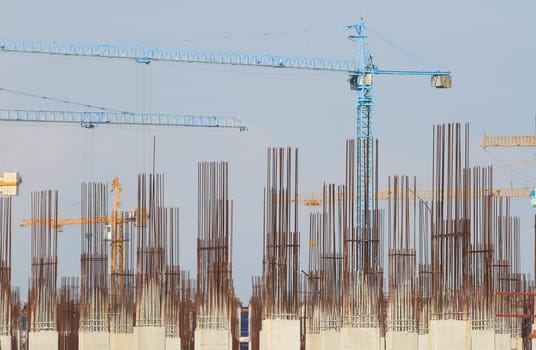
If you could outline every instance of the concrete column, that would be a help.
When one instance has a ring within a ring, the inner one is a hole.
[[[262,328],[260,334],[260,350],[273,350],[300,349],[300,320],[262,320]]]
[[[231,334],[229,330],[221,329],[196,329],[194,333],[194,350],[231,350],[232,346],[231,338]]]
[[[322,345],[321,336],[320,334],[306,334],[306,350],[320,350],[322,349]]]
[[[179,350],[181,349],[181,345],[180,338],[178,337],[166,337],[166,350]]]
[[[513,345],[512,349],[521,350],[523,350],[523,338],[520,336],[514,336],[516,337],[512,338],[515,345],[515,349]]]
[[[79,341],[78,350],[110,350],[109,341],[109,332],[85,332],[81,331],[79,334]]]
[[[38,332],[29,332],[28,336],[29,344],[28,350],[58,350],[59,343],[58,332],[56,331],[40,331]]]
[[[509,333],[498,333],[496,334],[495,335],[495,350],[511,350],[511,346],[510,335]]]
[[[342,349],[344,346],[344,340],[341,331],[329,330],[325,330],[320,332],[321,338],[321,349],[327,349],[331,350],[338,349]]]
[[[136,341],[137,339],[135,333],[110,333],[109,340],[110,350],[127,350],[136,349],[137,345]]]
[[[362,328],[355,328],[343,327],[341,330],[344,341],[344,345],[343,349],[362,350],[380,350],[380,327]]]
[[[467,350],[471,350],[471,321],[465,320],[432,320],[429,322],[430,346],[430,350],[448,350],[452,349]]]
[[[165,350],[165,327],[159,327],[149,326],[147,327],[136,327],[134,332],[136,335],[137,341],[137,350]]]
[[[429,350],[430,348],[430,337],[428,333],[424,334],[419,334],[418,337],[418,350]]]
[[[271,349],[271,324],[270,320],[263,320],[261,329],[259,333],[259,350],[266,350]]]
[[[11,337],[9,336],[0,336],[0,350],[11,350]]]
[[[418,334],[415,332],[404,332],[398,331],[394,332],[388,331],[386,334],[386,345],[385,350],[418,350]]]
[[[472,350],[478,350],[495,349],[495,333],[493,329],[485,329],[481,330],[472,330],[472,334],[471,338],[472,342]]]

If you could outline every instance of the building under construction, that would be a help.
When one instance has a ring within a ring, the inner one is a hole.
[[[511,213],[510,198],[494,193],[492,168],[472,166],[469,156],[469,127],[454,123],[433,127],[432,196],[420,198],[416,178],[397,174],[388,178],[387,200],[380,200],[378,184],[378,142],[346,141],[346,178],[343,184],[324,183],[319,211],[309,213],[309,227],[299,229],[299,151],[291,148],[269,148],[267,154],[263,230],[257,234],[264,244],[256,262],[263,273],[253,278],[250,304],[239,301],[234,294],[232,251],[234,214],[229,185],[229,165],[225,162],[201,162],[198,166],[198,202],[197,271],[183,271],[180,262],[179,209],[167,207],[163,174],[138,174],[137,207],[132,212],[121,210],[121,185],[116,178],[110,187],[103,183],[82,183],[80,218],[68,219],[58,217],[59,192],[50,190],[36,191],[31,196],[31,219],[24,222],[31,227],[31,269],[27,302],[20,300],[20,292],[11,285],[11,197],[0,199],[0,349],[96,349],[255,349],[397,349],[420,350],[457,349],[476,350],[485,349],[512,350],[531,349],[534,302],[534,281],[520,270],[520,220]],[[58,228],[73,223],[80,225],[80,276],[58,278]],[[363,167],[362,154],[373,157],[372,167]],[[113,206],[108,206],[111,193]]]

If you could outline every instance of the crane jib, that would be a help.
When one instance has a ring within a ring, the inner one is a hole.
[[[247,126],[242,123],[238,118],[230,117],[187,115],[153,114],[120,113],[108,112],[84,112],[62,111],[26,110],[18,110],[0,109],[0,121],[52,122],[67,123],[79,123],[82,127],[91,129],[100,124],[127,125],[179,126],[188,127],[206,127],[229,128],[239,129],[241,131],[247,130]]]
[[[144,48],[104,44],[84,44],[80,43],[25,41],[0,39],[0,51],[7,52],[75,56],[100,57],[105,58],[132,59],[141,64],[148,64],[154,61],[164,61],[194,63],[220,64],[254,66],[274,68],[282,68],[342,72],[352,74],[359,74],[357,60],[336,58],[294,56],[285,56],[269,54],[251,54],[235,52],[225,52],[201,50],[189,50],[154,48]],[[379,70],[375,70],[373,74],[400,75],[450,75],[449,71]]]

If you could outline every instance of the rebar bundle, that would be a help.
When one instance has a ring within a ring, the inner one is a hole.
[[[110,277],[109,306],[109,321],[111,333],[133,333],[133,329],[135,318],[135,302],[134,255],[135,248],[134,225],[133,221],[127,222],[125,212],[115,213],[117,218],[118,228],[121,232],[122,241],[121,245],[124,249],[122,253],[123,261],[123,269],[117,269],[112,272]]]
[[[61,282],[61,287],[59,292],[58,307],[58,329],[59,337],[58,342],[59,346],[59,350],[69,350],[78,348],[78,333],[79,329],[81,312],[80,307],[79,282],[78,278],[74,277],[62,277]]]
[[[342,196],[345,191],[344,185],[337,188],[334,184],[324,184],[323,193],[322,232],[318,243],[320,254],[319,304],[320,326],[321,330],[339,330],[342,325],[342,292],[343,258],[343,232],[345,228],[345,223],[343,220],[343,201],[336,200],[338,196]]]
[[[460,123],[434,127],[433,205],[432,212],[432,247],[431,245],[433,280],[433,303],[432,316],[436,319],[449,319],[464,320],[468,318],[468,303],[469,279],[470,275],[468,254],[470,246],[470,219],[471,209],[469,205],[470,185],[471,178],[469,166],[468,145],[469,131],[467,126],[463,135]]]
[[[263,294],[262,298],[263,312],[263,319],[278,319],[299,320],[299,242],[297,198],[298,194],[298,149],[294,150],[294,161],[291,148],[269,148],[267,156],[267,184],[265,190],[263,252]]]
[[[32,226],[31,238],[31,274],[29,298],[29,331],[34,332],[53,330],[57,329],[56,305],[57,289],[57,228],[50,225],[53,220],[57,223],[58,194],[57,191],[47,191],[33,192],[31,196],[31,209],[32,220],[37,221],[38,224]]]
[[[388,214],[388,276],[389,290],[388,309],[387,330],[395,332],[417,332],[416,299],[416,260],[415,237],[417,210],[415,196],[411,195],[416,191],[416,180],[414,179],[412,187],[407,176],[394,176],[391,188],[391,178],[389,178],[389,191],[394,194],[389,201]]]
[[[239,298],[233,298],[232,302],[231,311],[231,350],[239,350],[240,345],[241,327],[241,314],[242,306]],[[234,296],[234,291],[233,294]]]
[[[181,307],[181,272],[178,265],[168,265],[166,269],[165,292],[165,319],[166,337],[175,338],[180,337]]]
[[[12,309],[11,294],[11,232],[11,199],[7,197],[0,199],[0,335],[6,336],[11,334]]]
[[[520,261],[519,222],[519,218],[510,216],[510,207],[509,198],[499,197],[496,206],[497,214],[494,219],[497,228],[494,235],[495,246],[494,257],[494,277],[497,291],[499,292],[495,299],[495,310],[497,317],[495,321],[495,329],[496,333],[509,334],[516,334],[520,326],[520,318],[512,316],[521,314],[515,293],[521,291],[521,279],[519,261]]]
[[[323,238],[322,233],[323,224],[322,223],[322,213],[311,213],[309,223],[309,242],[308,271],[304,285],[305,287],[305,304],[306,334],[319,334],[321,330],[322,314],[321,316],[320,305],[321,271],[319,242],[321,242]]]
[[[108,319],[108,248],[105,231],[108,228],[97,220],[108,215],[108,187],[102,183],[82,183],[81,188],[81,217],[89,219],[81,225],[81,263],[80,286],[80,330],[84,332],[105,332],[109,330]]]
[[[203,162],[198,164],[198,228],[197,251],[197,284],[196,305],[197,327],[204,329],[220,329],[231,330],[233,301],[234,297],[232,277],[232,243],[233,221],[233,202],[229,198],[229,189],[228,166],[227,162]]]
[[[473,329],[494,329],[496,333],[515,335],[521,333],[521,319],[523,304],[515,295],[523,290],[519,262],[519,219],[510,215],[509,197],[493,197],[493,177],[491,168],[469,167],[468,126],[463,131],[460,124],[437,125],[434,129],[434,199],[432,203],[431,245],[433,278],[432,283],[432,318],[437,319],[471,320]]]
[[[419,200],[417,209],[418,213],[418,222],[412,224],[417,225],[418,237],[418,271],[416,297],[416,314],[419,334],[428,334],[429,328],[428,328],[431,317],[431,310],[433,290],[432,283],[432,269],[430,261],[431,214],[430,209],[430,203],[425,201]]]
[[[194,350],[194,340],[195,318],[196,305],[195,304],[195,281],[191,280],[189,272],[183,271],[181,274],[181,282],[180,286],[181,290],[180,298],[179,327],[179,335],[181,339],[181,348],[184,350]]]
[[[530,276],[523,275],[522,287],[522,291],[524,295],[518,299],[524,316],[520,319],[521,326],[520,335],[523,340],[523,349],[529,349],[529,345],[532,339],[528,336],[532,333],[532,328],[533,318],[530,316],[534,315],[534,295],[533,297],[535,291],[534,286],[534,281],[530,280]]]
[[[263,311],[262,302],[262,294],[263,290],[262,283],[262,278],[259,276],[253,276],[252,279],[252,295],[249,302],[249,337],[251,346],[250,349],[253,350],[258,350],[260,347],[260,333],[262,326],[262,315]]]
[[[21,319],[22,312],[22,307],[20,294],[20,290],[18,287],[11,290],[11,349],[20,349],[22,346],[22,335],[23,329]]]
[[[347,140],[346,149],[346,177],[343,213],[344,228],[343,239],[343,305],[344,325],[351,327],[378,327],[383,326],[384,317],[383,276],[382,256],[383,214],[378,208],[377,199],[373,199],[373,193],[377,193],[377,163],[371,168],[362,166],[366,164],[373,164],[355,156],[364,154],[373,157],[377,161],[377,141],[375,146],[367,140],[360,140],[356,150],[356,140]],[[365,179],[366,183],[361,182]]]
[[[491,196],[492,184],[492,169],[476,167],[472,169],[472,186],[470,198],[471,212],[471,226],[469,258],[470,268],[470,317],[473,329],[493,329],[495,317],[495,282],[493,277],[494,247],[494,234],[497,228],[494,222],[493,217],[497,215],[496,208],[496,199]]]
[[[164,317],[164,303],[165,297],[164,293],[165,257],[166,229],[164,202],[164,187],[162,175],[148,174],[150,175],[140,174],[138,178],[138,207],[139,223],[137,227],[137,246],[136,305],[136,327],[152,326],[163,327]]]
[[[179,208],[168,209],[164,221],[167,225],[165,252],[166,258],[165,298],[165,311],[164,315],[165,319],[166,337],[179,337],[180,330],[181,294],[182,289],[181,286],[182,275],[179,262]]]

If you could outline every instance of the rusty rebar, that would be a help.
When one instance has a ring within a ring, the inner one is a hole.
[[[109,321],[111,333],[133,333],[133,329],[135,320],[135,283],[134,262],[135,242],[136,244],[134,222],[125,220],[127,212],[115,213],[117,218],[116,222],[121,233],[121,238],[123,242],[119,242],[124,250],[121,255],[123,259],[123,269],[112,270],[110,278],[109,305]]]
[[[413,333],[417,332],[416,297],[417,293],[416,286],[417,275],[415,237],[415,224],[417,215],[415,197],[410,194],[416,190],[416,179],[410,182],[408,176],[394,176],[392,183],[389,177],[389,191],[393,193],[393,197],[388,202],[388,277],[389,289],[387,331]]]
[[[300,316],[299,309],[300,305],[299,290],[299,243],[297,199],[298,193],[298,152],[296,148],[293,153],[290,148],[269,148],[267,154],[267,179],[265,191],[263,250],[263,291],[262,302],[264,319],[283,319],[298,320]]]
[[[40,224],[32,226],[31,239],[31,274],[29,298],[29,328],[30,332],[57,330],[56,304],[57,288],[57,228],[51,226],[52,220],[57,221],[58,196],[58,191],[47,191],[33,192],[31,196],[32,214],[32,220],[38,220]]]
[[[164,320],[164,295],[165,257],[166,229],[164,203],[164,179],[162,175],[156,174],[139,174],[138,179],[138,211],[139,219],[137,227],[137,239],[136,300],[136,327],[162,327]]]
[[[231,331],[232,323],[234,293],[232,277],[232,244],[233,222],[233,201],[229,199],[229,174],[227,162],[203,162],[198,164],[198,228],[197,251],[197,283],[196,306],[197,327],[207,329],[223,329]]]
[[[80,292],[80,331],[89,333],[98,332],[105,332],[109,331],[108,314],[109,299],[108,286],[108,243],[106,235],[107,227],[96,219],[108,216],[108,188],[106,184],[100,183],[81,183],[81,217],[91,219],[81,225],[81,255]]]
[[[76,277],[62,277],[58,300],[58,338],[59,350],[64,350],[77,349],[78,347],[80,316],[80,306],[79,279]]]

